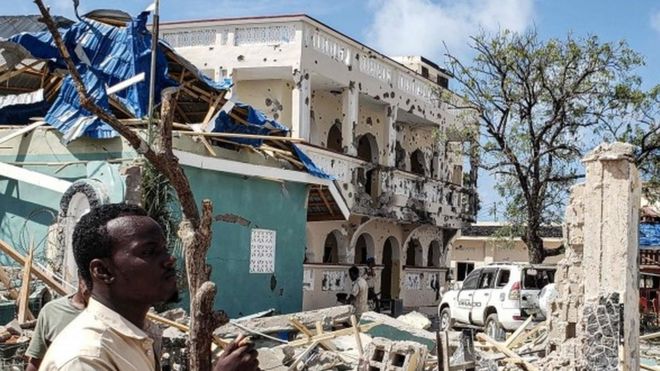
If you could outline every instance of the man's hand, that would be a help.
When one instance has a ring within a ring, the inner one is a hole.
[[[253,344],[245,341],[245,336],[241,335],[227,346],[215,365],[214,371],[257,371],[259,364],[257,357],[258,353],[254,348]]]

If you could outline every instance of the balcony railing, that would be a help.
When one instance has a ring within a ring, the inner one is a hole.
[[[660,267],[660,249],[640,249],[639,260],[640,258],[640,265],[644,265],[647,266],[652,265]]]

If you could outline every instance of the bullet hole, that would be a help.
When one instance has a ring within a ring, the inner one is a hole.
[[[276,120],[280,119],[279,118],[279,114],[278,113],[274,113],[273,115],[273,119]]]
[[[347,65],[348,71],[352,71],[352,65],[348,65],[348,67]]]
[[[309,80],[309,73],[305,73],[304,78],[305,80]]]
[[[408,105],[410,104],[410,99],[407,99],[405,104]]]
[[[267,107],[271,106],[273,102],[272,101],[270,98],[266,98],[265,100],[265,104]]]
[[[362,88],[361,82],[358,82],[358,88],[361,92]]]
[[[372,119],[371,117],[367,117],[366,122],[366,124],[371,125],[373,125]]]
[[[389,98],[389,93],[385,92],[387,93],[384,93],[383,97],[385,98]]]
[[[237,60],[240,62],[244,61],[245,59],[246,58],[242,55],[238,55],[240,56],[237,56]]]
[[[395,93],[393,90],[391,93],[391,97],[394,98],[395,98]]]
[[[318,61],[316,60],[313,62],[316,64],[318,64]]]
[[[378,123],[379,125],[380,121],[379,118],[376,118],[376,123]]]
[[[263,62],[267,62],[267,58],[263,58]]]
[[[306,97],[305,100],[305,105],[309,105],[309,97]]]
[[[274,291],[276,289],[277,285],[277,280],[275,276],[276,275],[271,275],[270,283],[270,287],[271,291]]]
[[[376,100],[380,100],[380,96],[377,95],[373,98]]]

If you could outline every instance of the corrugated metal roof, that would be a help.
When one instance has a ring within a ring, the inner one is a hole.
[[[47,29],[44,23],[40,22],[41,15],[21,15],[19,16],[0,16],[0,38],[7,38],[21,32],[37,32],[44,31]],[[60,28],[69,28],[74,22],[67,18],[60,16],[55,16],[54,19]]]

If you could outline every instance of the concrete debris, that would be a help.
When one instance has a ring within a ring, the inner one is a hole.
[[[407,324],[413,327],[423,330],[427,330],[431,328],[431,322],[428,317],[421,313],[414,311],[407,314],[397,317],[397,320]]]
[[[360,369],[372,371],[400,370],[413,371],[420,371],[424,370],[428,354],[428,350],[424,345],[410,341],[393,341],[376,336],[365,350],[365,356],[360,363]]]

